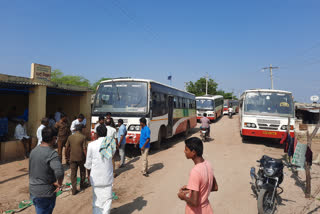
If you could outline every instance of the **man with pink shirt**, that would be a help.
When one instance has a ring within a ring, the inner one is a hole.
[[[208,137],[210,137],[210,123],[211,123],[209,119],[208,120],[207,115],[208,114],[204,113],[202,118],[200,119],[201,125],[200,129],[204,128],[207,129],[208,129]]]
[[[197,137],[193,137],[185,140],[185,149],[184,151],[187,159],[192,159],[195,165],[191,171],[189,178],[188,185],[184,186],[179,190],[178,197],[186,202],[185,214],[213,214],[212,208],[208,199],[210,192],[214,191],[218,191],[218,186],[215,178],[213,172],[211,165],[208,161],[204,160],[202,156],[203,152],[203,144],[201,140]]]

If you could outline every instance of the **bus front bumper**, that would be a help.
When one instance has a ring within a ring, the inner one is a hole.
[[[264,138],[273,138],[280,139],[284,136],[286,132],[284,131],[280,131],[266,130],[262,130],[246,129],[242,129],[242,135],[245,136],[263,137]],[[294,137],[294,133],[295,132],[291,131],[290,132],[291,137]]]
[[[138,133],[127,133],[126,139],[126,143],[129,144],[137,144],[140,138],[140,132]]]

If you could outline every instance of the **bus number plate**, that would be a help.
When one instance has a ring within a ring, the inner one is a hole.
[[[263,134],[268,135],[277,135],[277,132],[274,132],[264,131]]]

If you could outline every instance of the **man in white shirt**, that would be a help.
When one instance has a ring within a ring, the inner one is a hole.
[[[98,128],[100,125],[104,125],[105,124],[105,120],[104,116],[99,116],[98,123],[96,124],[94,128],[94,132],[96,133],[97,126]]]
[[[113,121],[114,120],[108,119],[106,121],[107,135],[108,137],[112,137],[116,141],[116,145],[118,145],[117,132],[117,130],[116,129],[112,127]],[[114,177],[116,177],[115,168],[115,155],[112,159],[113,169],[113,173]]]
[[[71,130],[72,134],[76,133],[75,132],[75,129],[76,125],[82,124],[84,128],[86,125],[86,120],[83,114],[79,114],[78,118],[72,122],[70,130]]]
[[[87,150],[86,162],[84,166],[88,169],[88,179],[91,183],[93,194],[93,207],[92,214],[109,214],[111,209],[112,199],[113,170],[112,163],[112,158],[107,158],[100,153],[100,148],[103,141],[107,134],[107,128],[104,126],[99,126],[97,129],[97,133],[98,139],[90,143],[89,144]]]
[[[17,126],[16,126],[14,135],[15,139],[20,140],[22,143],[24,147],[25,151],[25,158],[29,157],[29,156],[31,149],[31,138],[26,134],[26,130],[24,126],[24,120],[21,120]]]
[[[41,120],[41,124],[37,130],[37,137],[38,141],[37,146],[39,146],[41,144],[42,140],[42,131],[46,126],[47,128],[49,124],[49,120],[48,118],[44,118]]]

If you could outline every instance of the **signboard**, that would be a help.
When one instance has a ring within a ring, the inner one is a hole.
[[[31,79],[41,80],[50,81],[51,77],[51,66],[44,65],[33,63],[32,62],[31,69]]]
[[[305,159],[305,155],[307,150],[307,145],[305,144],[301,144],[303,143],[298,142],[296,146],[292,161],[292,164],[299,166],[298,170],[304,170]]]

